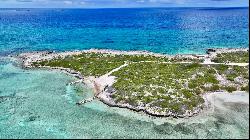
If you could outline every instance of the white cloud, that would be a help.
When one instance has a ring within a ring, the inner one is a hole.
[[[144,3],[146,1],[142,0],[139,0],[135,2],[139,3]]]
[[[158,7],[156,6],[162,7],[167,6],[165,7],[172,6],[183,6],[192,7],[197,6],[204,7],[202,6],[209,7],[217,6],[226,7],[249,7],[249,3],[248,0],[0,0],[0,7],[6,8],[9,7],[17,8],[20,7],[51,7],[100,7]]]
[[[71,1],[63,1],[63,3],[69,5],[73,4],[73,2]]]
[[[81,5],[85,5],[87,3],[85,1],[81,1],[80,3]]]
[[[149,2],[154,3],[167,3],[180,4],[184,4],[186,0],[149,0]]]

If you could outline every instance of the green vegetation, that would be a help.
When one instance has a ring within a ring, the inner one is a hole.
[[[198,59],[194,58],[190,58],[178,57],[177,56],[170,59],[171,62],[189,62],[200,63],[204,62],[204,59],[200,59],[196,58]]]
[[[225,53],[217,54],[216,58],[215,58],[211,61],[218,63],[224,63],[228,62],[239,63],[249,63],[249,52],[239,51],[235,52]]]
[[[248,75],[247,67],[231,66],[218,65],[212,66],[201,65],[196,63],[190,64],[169,64],[155,63],[141,63],[131,64],[119,71],[112,74],[117,77],[117,82],[113,86],[117,91],[113,96],[116,102],[122,101],[131,105],[130,102],[126,102],[128,98],[134,101],[133,105],[137,106],[142,103],[149,104],[151,108],[156,107],[162,108],[166,111],[172,111],[183,112],[183,108],[191,110],[204,102],[200,95],[200,94],[208,92],[213,92],[223,90],[230,92],[237,90],[237,83],[232,83],[236,86],[224,86],[220,84],[216,77],[216,71],[226,76],[230,75],[229,71],[233,71],[235,75],[244,77],[244,76]],[[241,89],[247,89],[247,86]],[[242,87],[242,84],[238,85]]]
[[[158,57],[150,55],[115,55],[109,54],[89,53],[82,53],[84,54],[70,56],[63,58],[58,58],[48,61],[38,62],[34,62],[33,65],[36,66],[45,66],[58,67],[69,68],[73,70],[81,72],[83,76],[98,76],[96,77],[103,75],[127,62],[135,62],[148,61],[165,62],[169,62],[168,58],[162,57]]]
[[[249,68],[248,66],[244,67],[238,66],[234,66],[218,65],[214,65],[216,66],[212,66],[216,69],[217,69],[218,73],[221,75],[225,76],[227,80],[231,81],[232,83],[237,84],[237,81],[235,81],[237,77],[239,77],[243,79],[249,80]]]
[[[237,90],[237,88],[232,86],[226,86],[222,88],[224,89],[231,93],[232,92]]]
[[[196,107],[204,103],[204,101],[200,94],[223,90],[230,92],[241,90],[249,91],[249,86],[247,84],[249,80],[249,67],[230,66],[222,65],[203,65],[199,64],[200,60],[173,58],[175,59],[170,59],[163,57],[158,57],[147,55],[119,55],[88,53],[84,53],[80,55],[69,56],[64,58],[56,58],[50,61],[34,62],[33,66],[45,66],[69,68],[80,72],[85,76],[101,76],[122,65],[127,62],[129,65],[111,74],[117,77],[116,82],[113,86],[116,91],[111,96],[116,103],[126,103],[135,107],[142,106],[153,109],[159,112],[160,111],[168,112],[169,111],[181,114],[185,113],[186,110],[192,110]],[[218,75],[222,76],[229,85],[222,85],[220,79],[216,79]],[[190,64],[172,63],[174,62],[180,62],[177,60],[194,62]],[[171,63],[163,63],[161,62],[173,62]]]
[[[122,100],[123,101],[127,98],[135,100],[137,105],[141,103],[150,103],[152,108],[156,106],[162,108],[168,111],[176,111],[177,109],[181,109],[177,111],[182,111],[181,108],[187,108],[191,110],[195,107],[203,103],[204,101],[200,95],[205,84],[208,83],[213,85],[218,83],[215,76],[207,72],[211,71],[211,68],[207,68],[199,64],[172,64],[150,63],[139,64],[135,63],[128,66],[112,74],[117,77],[117,82],[113,86],[117,91],[114,99],[118,102]]]
[[[249,93],[249,82],[246,86],[242,86],[241,89],[243,91],[248,91]]]

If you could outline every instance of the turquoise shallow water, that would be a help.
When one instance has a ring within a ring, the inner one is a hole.
[[[67,86],[67,83],[74,81],[75,79],[63,73],[40,70],[22,70],[13,63],[5,59],[0,59],[0,138],[249,138],[249,104],[228,102],[223,103],[224,109],[216,107],[214,112],[208,112],[192,118],[186,119],[156,118],[133,112],[126,109],[111,108],[98,101],[94,101],[84,106],[78,106],[74,103],[80,99],[92,96],[92,90],[81,85]],[[248,94],[244,94],[245,98],[249,98]]]

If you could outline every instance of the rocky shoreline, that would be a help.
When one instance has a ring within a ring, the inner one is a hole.
[[[153,55],[159,57],[165,57],[172,58],[178,56],[178,57],[187,58],[210,58],[216,56],[217,53],[222,53],[236,51],[247,51],[249,50],[244,48],[236,49],[230,49],[226,48],[228,49],[208,49],[206,55],[190,55],[192,54],[184,55],[177,55],[173,56],[153,53],[142,51],[134,51],[128,52],[124,51],[108,50],[100,50],[94,49],[81,51],[63,52],[59,53],[44,51],[46,52],[41,52],[25,53],[18,55],[18,58],[22,60],[22,66],[25,68],[43,68],[47,69],[58,70],[66,73],[75,77],[92,88],[96,88],[93,85],[93,81],[89,80],[89,78],[87,77],[82,76],[80,72],[75,71],[68,68],[56,67],[50,67],[46,66],[34,67],[32,65],[33,62],[38,62],[46,60],[51,60],[55,58],[61,57],[62,58],[71,55],[78,55],[84,53],[100,53],[105,54],[128,55]],[[202,104],[197,107],[196,107],[192,110],[194,111],[188,110],[183,114],[176,113],[172,112],[157,112],[153,109],[151,108],[147,108],[147,106],[139,106],[135,107],[128,104],[118,104],[114,102],[110,96],[112,94],[105,88],[112,88],[112,84],[108,86],[101,83],[100,84],[100,79],[96,78],[94,80],[100,87],[102,89],[100,93],[96,94],[96,97],[105,104],[111,107],[127,108],[128,109],[138,112],[144,112],[149,115],[159,117],[171,117],[178,118],[191,117],[200,113],[203,109],[207,107],[206,103]]]
[[[110,98],[106,95],[111,93],[105,93],[105,92],[99,96],[98,95],[98,99],[108,106],[113,107],[124,108],[129,109],[136,112],[143,112],[151,116],[158,117],[167,117],[180,118],[191,117],[198,114],[205,108],[204,104],[200,105],[193,110],[194,111],[187,110],[185,114],[181,114],[170,112],[172,111],[166,112],[156,112],[152,109],[146,108],[141,106],[135,107],[128,104],[118,104],[111,100],[113,99]],[[105,96],[107,97],[102,97]]]
[[[207,49],[206,53],[208,54],[212,54],[227,53],[231,52],[244,51],[249,51],[249,48],[209,48],[211,49]]]

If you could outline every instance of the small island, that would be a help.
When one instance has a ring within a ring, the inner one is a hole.
[[[207,54],[201,55],[167,55],[141,51],[131,51],[131,52],[111,50],[98,50],[94,49],[81,51],[63,52],[58,53],[54,52],[37,52],[25,53],[18,55],[22,62],[24,68],[37,68],[56,69],[70,74],[78,78],[80,82],[84,83],[93,88],[94,92],[94,98],[81,101],[77,104],[82,104],[91,101],[95,98],[110,106],[114,107],[127,108],[136,111],[142,111],[153,116],[169,117],[167,116],[178,117],[190,117],[201,112],[202,109],[206,108],[204,94],[220,91],[226,92],[241,91],[245,91],[249,92],[249,50],[244,48],[238,49],[208,49]]]

